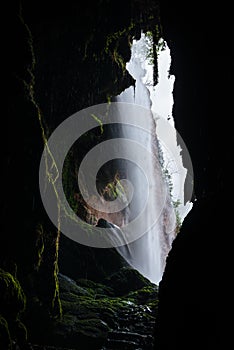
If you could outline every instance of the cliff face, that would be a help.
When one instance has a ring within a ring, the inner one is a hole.
[[[228,195],[228,175],[229,171],[226,165],[230,139],[228,126],[231,120],[232,108],[231,104],[232,96],[233,64],[233,27],[229,14],[229,10],[221,5],[206,7],[203,3],[197,2],[189,9],[177,4],[173,5],[164,0],[161,4],[161,15],[164,37],[170,47],[172,56],[172,64],[171,71],[176,77],[174,92],[174,115],[176,127],[186,143],[192,159],[194,170],[194,181],[196,201],[192,210],[186,219],[169,255],[165,273],[159,289],[159,315],[157,324],[155,349],[192,349],[205,348],[209,349],[217,347],[225,348],[221,320],[225,321],[223,315],[225,308],[223,298],[226,282],[223,276],[223,272],[228,270],[226,243],[226,232],[224,223],[230,210]]]

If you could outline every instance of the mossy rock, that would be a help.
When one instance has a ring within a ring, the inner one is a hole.
[[[61,295],[61,304],[63,309],[64,302],[65,303],[69,303],[78,304],[81,298],[77,295],[72,293],[66,292],[62,292]]]
[[[27,331],[25,326],[19,319],[20,314],[25,310],[26,304],[26,297],[24,293],[18,280],[14,276],[0,268],[0,303],[1,323],[1,331],[4,343],[6,349],[11,349],[11,339],[12,339],[21,345],[25,344],[27,339]]]
[[[0,293],[1,297],[0,302],[0,311],[3,317],[4,317],[8,320],[15,320],[19,314],[25,310],[26,302],[26,297],[20,285],[19,281],[8,272],[4,271],[5,270],[0,269]]]
[[[104,280],[103,283],[107,285],[113,289],[116,296],[122,296],[126,295],[132,291],[134,291],[144,288],[142,287],[152,286],[152,284],[149,280],[144,277],[136,270],[130,267],[123,267],[117,272],[113,274]]]
[[[127,327],[130,332],[137,332],[145,334],[150,334],[151,330],[147,327],[153,324],[155,317],[155,302],[154,298],[157,299],[157,287],[151,283],[132,268],[130,269],[121,269],[119,274],[114,274],[106,283],[112,283],[112,287],[119,287],[116,283],[120,279],[123,296],[114,296],[109,294],[115,293],[114,289],[108,285],[103,284],[84,279],[75,281],[63,275],[59,275],[62,307],[63,309],[63,317],[59,320],[54,321],[50,344],[78,349],[100,349],[108,343],[109,336],[115,331],[122,327]],[[130,293],[126,287],[130,278],[130,274],[132,283],[129,285]],[[144,286],[138,290],[131,290],[140,286]],[[102,294],[98,294],[101,290]]]
[[[94,293],[96,297],[97,298],[105,296],[114,296],[114,292],[112,288],[103,284],[91,281],[92,280],[82,279],[78,279],[77,282],[78,285],[87,288]]]
[[[77,284],[75,281],[68,277],[64,275],[59,273],[58,276],[60,291],[61,294],[68,293],[66,294],[71,294],[79,296],[90,296],[94,293],[93,292],[91,288],[84,288],[81,286],[77,285]]]
[[[158,287],[155,285],[150,285],[152,286],[147,286],[142,288],[142,289],[132,292],[130,292],[127,296],[127,297],[135,302],[135,303],[140,304],[150,304],[154,302],[158,299]]]
[[[103,321],[97,318],[88,318],[81,320],[76,317],[72,315],[65,315],[62,320],[58,321],[56,325],[56,329],[54,334],[54,338],[57,345],[62,346],[71,347],[75,349],[83,349],[84,347],[88,349],[99,349],[104,343],[110,330],[107,324]]]
[[[89,303],[86,303],[84,298],[83,297],[81,302],[81,300],[77,300],[77,303],[62,300],[62,303],[64,314],[74,315],[78,318],[81,319],[83,319],[87,317],[97,317],[97,314],[94,309],[94,312],[89,305]]]
[[[0,347],[1,349],[10,350],[12,349],[12,343],[10,334],[8,326],[8,324],[5,318],[3,318],[0,314]]]

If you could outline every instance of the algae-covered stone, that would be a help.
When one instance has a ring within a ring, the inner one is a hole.
[[[25,344],[27,337],[27,331],[23,323],[19,319],[20,314],[25,310],[26,302],[26,298],[24,293],[18,280],[8,272],[7,272],[0,268],[0,315],[1,313],[0,320],[0,338],[4,345],[3,349],[11,349],[11,345],[12,339],[16,341],[20,344]]]
[[[148,286],[152,285],[152,283],[141,275],[138,271],[130,267],[124,267],[104,280],[104,283],[111,287],[114,291],[116,296],[122,296],[128,294],[129,292],[138,290],[146,286]]]
[[[88,318],[81,320],[73,315],[65,315],[56,325],[55,341],[59,346],[74,347],[78,349],[84,347],[92,349],[100,349],[105,340],[110,329],[106,323],[100,319],[96,318]]]
[[[24,293],[20,285],[19,281],[8,272],[4,271],[5,270],[0,269],[0,293],[1,297],[0,302],[0,311],[2,315],[8,319],[15,319],[18,315],[19,313],[24,311],[26,304],[26,298]]]
[[[90,290],[95,292],[96,298],[98,297],[107,296],[114,296],[114,292],[112,288],[104,284],[91,281],[92,280],[84,279],[78,279],[77,282],[77,284]]]
[[[146,286],[139,290],[132,292],[130,292],[127,297],[133,300],[138,304],[148,304],[153,302],[157,300],[158,296],[158,288],[157,286],[152,284],[151,286]]]
[[[60,292],[63,293],[68,292],[66,293],[71,293],[80,296],[91,296],[93,293],[92,289],[84,288],[81,286],[77,285],[77,284],[75,281],[68,277],[59,273],[58,277],[59,281]]]

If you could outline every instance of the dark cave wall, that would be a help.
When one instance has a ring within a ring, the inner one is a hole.
[[[157,322],[155,349],[176,349],[225,348],[225,339],[223,332],[225,322],[224,313],[227,309],[226,302],[226,289],[227,277],[223,277],[223,272],[228,270],[225,223],[230,214],[229,197],[229,173],[230,125],[232,117],[233,46],[233,26],[230,16],[230,8],[226,7],[221,4],[207,6],[201,2],[196,2],[190,7],[176,3],[172,4],[167,1],[161,1],[161,18],[163,29],[163,35],[171,50],[172,60],[171,73],[176,76],[174,91],[174,109],[173,113],[176,127],[188,147],[194,168],[194,194],[197,199],[192,210],[185,220],[169,255],[164,275],[159,287],[159,316]]]
[[[62,310],[59,296],[58,279],[58,254],[59,232],[50,222],[41,203],[38,185],[38,171],[40,159],[44,144],[42,132],[48,137],[55,127],[74,112],[96,103],[103,103],[135,82],[125,71],[124,66],[130,55],[130,44],[133,36],[139,37],[141,29],[157,31],[155,25],[158,24],[158,7],[156,2],[152,1],[143,2],[138,0],[125,2],[97,1],[46,2],[12,1],[2,9],[7,20],[6,43],[5,51],[7,62],[5,67],[8,117],[6,126],[7,134],[7,143],[4,147],[3,161],[4,169],[3,173],[4,193],[1,226],[0,249],[0,266],[18,280],[26,295],[26,311],[21,318],[28,328],[29,340],[32,334],[43,342],[49,331],[48,317],[61,317]],[[82,253],[87,259],[86,264],[92,263],[95,253],[88,248],[88,254]],[[14,329],[9,327],[10,337],[15,340],[16,336]],[[95,268],[100,268],[96,262]],[[94,276],[95,272],[89,274]]]
[[[130,58],[130,44],[133,37],[140,37],[141,30],[151,30],[156,31],[156,24],[160,33],[158,18],[158,3],[150,0],[144,2],[140,0],[115,2],[106,0],[93,2],[89,1],[70,1],[65,4],[52,1],[48,3],[38,2],[32,4],[28,2],[23,10],[27,19],[27,23],[32,32],[34,39],[34,48],[37,61],[35,71],[35,77],[39,83],[35,86],[39,104],[51,129],[55,128],[59,123],[72,114],[88,106],[100,103],[107,102],[109,98],[118,94],[135,81],[124,68],[125,64]]]
[[[171,73],[176,75],[174,91],[174,107],[173,111],[177,128],[190,152],[195,174],[195,193],[198,198],[204,195],[215,194],[219,191],[223,191],[225,175],[225,165],[226,155],[223,151],[228,145],[229,128],[226,126],[230,123],[231,111],[231,98],[232,94],[231,87],[233,76],[233,27],[228,7],[203,5],[199,1],[190,9],[182,5],[171,5],[166,1],[161,3],[161,17],[163,29],[163,35],[167,41],[171,50],[172,60]]]

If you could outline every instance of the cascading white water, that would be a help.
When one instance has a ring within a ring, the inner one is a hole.
[[[175,236],[176,220],[175,210],[172,204],[172,197],[173,193],[170,193],[168,186],[162,173],[162,169],[159,159],[159,145],[156,130],[160,132],[157,128],[157,121],[154,113],[148,113],[149,117],[146,122],[151,126],[152,136],[146,135],[139,130],[128,128],[123,129],[122,134],[122,138],[138,140],[141,143],[157,157],[152,157],[152,162],[146,170],[148,176],[151,180],[151,190],[154,194],[153,199],[150,204],[150,209],[143,220],[146,222],[152,222],[152,218],[159,217],[154,226],[150,228],[142,237],[131,243],[127,247],[119,247],[118,250],[129,263],[146,277],[156,284],[160,283],[165,266],[165,262],[173,240]],[[169,50],[166,45],[167,61],[165,66],[165,56],[163,63],[159,61],[159,84],[155,87],[153,84],[153,67],[147,54],[148,47],[153,44],[149,38],[143,32],[140,40],[133,42],[131,59],[126,68],[136,81],[135,87],[130,87],[115,98],[117,102],[133,103],[148,108],[146,109],[157,111],[174,126],[172,115],[172,103],[173,105],[172,90],[174,81],[173,77],[168,77],[168,73],[170,65],[168,58]],[[138,213],[145,198],[145,183],[141,172],[138,168],[134,168],[126,166],[126,171],[128,178],[134,185],[134,191],[135,199],[129,206],[129,221],[133,220]],[[175,199],[183,203],[183,195],[176,193],[176,183],[178,179],[171,171],[172,179],[175,188],[173,188]],[[176,129],[172,138],[181,162],[180,151],[176,142]],[[167,162],[170,157],[167,153],[167,149],[163,149],[164,153],[163,157]],[[164,73],[164,76],[160,76],[160,64],[162,65],[161,74]],[[183,175],[185,180],[186,172]],[[183,214],[181,218],[183,221]]]
[[[152,41],[142,33],[141,40],[133,42],[131,59],[127,66],[129,73],[134,77],[136,82],[135,87],[128,88],[120,95],[116,97],[117,103],[92,106],[73,115],[60,124],[50,137],[42,155],[39,174],[40,182],[40,192],[44,206],[52,222],[58,225],[57,202],[58,197],[63,205],[63,210],[66,215],[62,215],[59,224],[61,231],[70,238],[78,242],[92,247],[105,248],[115,247],[131,265],[156,284],[161,280],[165,265],[166,259],[176,232],[176,222],[178,214],[173,207],[173,201],[178,199],[183,203],[179,206],[182,221],[186,213],[184,202],[183,186],[186,174],[180,155],[180,149],[177,145],[177,136],[171,115],[172,105],[166,99],[166,112],[159,110],[165,119],[171,118],[171,125],[172,133],[165,129],[158,115],[154,114],[152,108],[157,112],[160,102],[164,100],[165,94],[160,96],[162,83],[159,75],[159,85],[153,86],[153,68],[150,62],[148,47],[153,45]],[[82,224],[70,206],[63,190],[62,176],[57,176],[62,173],[65,158],[69,150],[78,137],[99,126],[103,132],[103,125],[111,125],[108,136],[114,136],[94,146],[86,155],[79,166],[78,177],[78,185],[87,215],[86,220],[95,226],[101,218],[115,225],[112,230],[90,230],[89,225]],[[56,196],[53,195],[55,189],[45,185],[48,164],[46,162],[48,150],[53,154],[53,163],[51,169],[56,166],[56,176],[53,185],[56,181]],[[177,177],[169,171],[170,181],[166,178],[163,166],[162,158],[170,163],[180,164],[182,170]],[[116,166],[107,166],[107,175],[104,181],[98,178],[98,171],[107,163],[113,160]],[[111,196],[106,200],[105,195],[109,185],[111,189]],[[171,180],[176,190],[179,186],[179,191],[171,191]],[[97,178],[99,182],[100,194],[96,185]],[[176,149],[175,153],[169,154],[172,149]],[[173,83],[169,77],[170,89]],[[169,72],[169,66],[164,72]],[[62,138],[62,147],[58,147],[61,143]],[[119,169],[122,174],[118,174]]]

